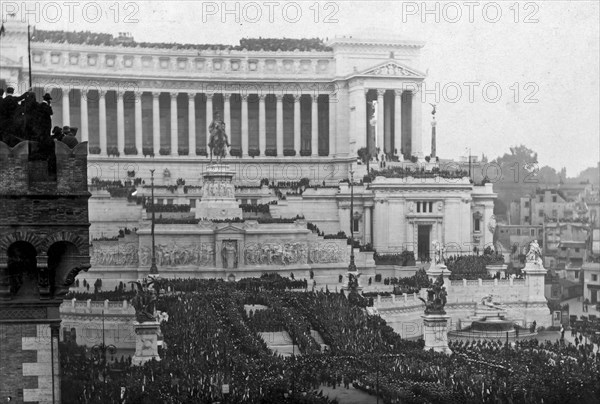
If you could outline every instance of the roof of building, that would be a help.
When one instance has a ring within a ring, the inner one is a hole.
[[[194,44],[143,42],[137,42],[131,37],[126,37],[120,36],[116,38],[111,34],[86,31],[68,31],[36,30],[32,37],[32,42],[47,42],[77,44],[93,45],[98,46],[112,46],[133,47],[152,48],[210,50],[222,50],[275,51],[293,51],[297,50],[302,52],[317,51],[332,51],[332,48],[326,45],[322,39],[318,38],[301,38],[297,39],[291,38],[241,38],[238,45],[212,44]]]

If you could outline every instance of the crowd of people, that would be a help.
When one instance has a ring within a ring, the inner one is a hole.
[[[63,366],[63,383],[71,383],[63,391],[63,403],[143,403],[150,402],[173,403],[223,402],[248,403],[326,403],[331,401],[320,392],[323,386],[338,388],[354,387],[379,396],[386,403],[499,403],[542,402],[546,403],[595,402],[600,392],[600,356],[592,351],[591,344],[577,347],[533,340],[512,344],[484,341],[451,343],[450,348],[455,352],[450,356],[423,350],[423,342],[403,340],[380,316],[371,316],[358,304],[341,293],[290,290],[293,281],[278,281],[264,277],[264,284],[258,279],[229,282],[218,280],[162,280],[155,310],[169,313],[169,320],[161,325],[165,348],[161,353],[161,362],[149,362],[140,367],[130,367],[127,360],[118,362],[107,372],[99,371],[98,362],[64,346],[62,356],[70,366]],[[259,333],[286,330],[299,350],[297,355],[283,357],[271,352]],[[311,335],[313,330],[319,333],[327,347],[322,349]],[[262,305],[267,309],[247,311],[248,305]]]
[[[167,48],[203,50],[238,50],[259,51],[292,51],[296,50],[301,51],[331,51],[331,48],[326,46],[321,38],[303,38],[299,39],[283,38],[241,38],[239,45],[209,44],[190,44],[168,43],[140,42],[134,41],[132,37],[123,35],[116,38],[110,34],[85,31],[71,32],[63,31],[35,30],[32,40],[36,42],[48,42],[91,45],[100,46],[117,46],[151,48]]]

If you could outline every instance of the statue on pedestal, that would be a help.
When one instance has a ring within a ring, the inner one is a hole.
[[[446,251],[444,246],[436,240],[432,242],[432,244],[435,254],[435,264],[444,264],[445,262],[445,253]]]
[[[447,293],[444,284],[444,280],[442,275],[440,275],[433,284],[430,281],[430,285],[427,291],[428,297],[426,302],[423,298],[418,298],[426,304],[425,314],[446,314],[444,308],[447,301]]]
[[[144,285],[139,282],[129,282],[137,284],[137,292],[131,303],[136,312],[136,320],[140,323],[156,321],[154,314],[155,308],[155,303],[157,299],[157,287],[153,290],[149,288],[155,284],[155,279]],[[154,285],[158,286],[158,284]]]
[[[526,261],[540,265],[543,265],[541,248],[540,247],[537,241],[538,240],[533,240],[529,245],[529,249],[526,256]]]
[[[226,147],[230,146],[226,132],[226,125],[221,119],[220,113],[217,112],[212,123],[211,123],[209,127],[210,137],[208,145],[210,149],[210,159],[211,163],[214,155],[216,157],[217,163],[221,163],[222,158],[226,156]]]

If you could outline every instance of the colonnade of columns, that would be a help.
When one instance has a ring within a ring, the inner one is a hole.
[[[396,149],[399,155],[401,150],[406,144],[402,142],[402,124],[410,124],[410,149],[404,151],[416,156],[422,154],[421,113],[421,101],[419,97],[420,92],[400,89],[372,89],[364,88],[366,102],[369,91],[374,90],[376,91],[377,110],[375,131],[376,129],[375,147],[379,147],[381,151],[392,152]],[[405,99],[410,96],[410,102],[405,102],[404,105],[410,107],[410,116],[408,117],[403,113],[403,95]],[[393,109],[391,103],[386,103],[384,100],[387,91],[393,93]],[[403,115],[408,118],[409,122],[403,122]],[[394,130],[392,131],[391,122],[394,121]]]
[[[197,149],[207,148],[210,136],[206,135],[206,145],[197,145],[196,126],[196,93],[187,93],[188,97],[187,113],[188,125],[187,142],[190,156],[195,156]],[[100,155],[106,156],[108,152],[106,90],[100,89],[98,93],[98,135]],[[178,126],[178,92],[170,92],[170,156],[179,156],[179,138],[180,134]],[[311,98],[310,122],[310,156],[319,156],[319,104],[317,95],[302,94]],[[154,154],[158,156],[161,146],[161,119],[159,98],[162,92],[152,91],[152,147]],[[120,155],[125,155],[125,107],[123,91],[116,91],[116,107],[117,149]],[[267,148],[267,131],[266,94],[258,94],[258,147],[260,156],[264,156]],[[249,94],[235,94],[241,98],[241,157],[249,156],[249,118],[251,111],[248,106]],[[134,94],[135,148],[139,157],[143,155],[142,92],[137,90]],[[275,142],[276,148],[276,155],[280,157],[284,155],[283,94],[275,94],[276,104]],[[293,147],[298,157],[301,150],[301,110],[300,99],[302,95],[290,95],[286,100],[293,100]],[[87,91],[81,90],[80,124],[81,141],[89,141],[89,115]],[[223,113],[221,118],[225,123],[231,141],[231,107],[230,98],[234,93],[221,93],[223,100]],[[61,106],[63,124],[71,123],[69,89],[62,89]],[[329,106],[329,155],[335,154],[335,126],[335,109]],[[202,93],[206,98],[206,125],[210,124],[216,112],[212,100],[216,94]]]

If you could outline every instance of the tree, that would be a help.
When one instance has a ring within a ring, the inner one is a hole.
[[[495,181],[494,190],[498,195],[497,201],[502,201],[504,205],[504,211],[500,212],[500,206],[497,206],[497,214],[506,214],[506,207],[510,206],[511,201],[519,199],[529,193],[534,192],[539,183],[537,163],[537,153],[523,145],[510,147],[510,154],[506,152],[503,156],[496,158],[493,162],[500,168],[500,173]]]
[[[357,152],[358,156],[363,163],[366,164],[367,168],[367,173],[371,172],[370,171],[369,167],[371,156],[367,147],[362,147],[364,148],[360,148]]]

